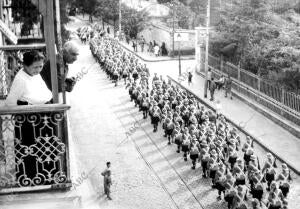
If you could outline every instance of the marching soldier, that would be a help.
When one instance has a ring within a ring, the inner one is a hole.
[[[136,68],[135,66],[132,72],[132,76],[135,82],[138,78],[138,73]]]
[[[167,117],[166,124],[166,134],[168,138],[168,143],[170,146],[171,142],[171,136],[175,127],[174,123],[173,122],[173,121],[168,118]]]
[[[274,182],[272,182],[270,186],[270,192],[268,198],[268,204],[267,202],[268,209],[280,209],[282,206],[282,201],[280,200],[284,199],[282,192],[277,188],[277,184]]]
[[[282,164],[282,173],[279,174],[277,180],[278,182],[279,180],[279,189],[280,189],[282,193],[284,198],[287,198],[287,194],[289,193],[290,185],[288,181],[289,181],[289,170],[286,164]]]
[[[215,181],[216,187],[218,191],[218,198],[216,199],[221,200],[221,195],[223,192],[224,196],[225,199],[225,191],[226,187],[225,189],[226,180],[225,171],[223,163],[220,163],[219,166],[219,168],[217,172],[216,173]]]
[[[205,178],[209,177],[208,176],[208,166],[210,158],[209,151],[209,149],[205,141],[202,141],[201,143],[202,147],[203,145],[205,146],[206,144],[206,147],[203,147],[201,150],[201,164],[203,175],[201,175]]]
[[[209,177],[211,178],[212,184],[212,188],[216,188],[215,182],[215,178],[217,170],[218,170],[217,155],[216,151],[214,149],[212,150],[211,151],[211,156],[209,160]]]
[[[126,68],[128,67],[126,67],[123,72],[122,75],[122,76],[124,80],[124,85],[126,85],[127,78],[129,73],[128,71],[130,71]]]
[[[136,104],[139,108],[139,111],[142,111],[142,102],[143,98],[145,95],[144,91],[143,93],[140,87],[137,95]]]
[[[190,150],[189,151],[190,145],[190,137],[188,133],[186,133],[183,135],[182,150],[184,153],[184,155],[183,156],[185,161],[187,161],[187,154]]]
[[[143,97],[142,104],[143,118],[146,119],[148,115],[150,104],[150,99],[144,95]]]
[[[245,187],[241,186],[238,186],[236,190],[236,194],[234,198],[233,204],[234,206],[232,207],[237,209],[240,208],[244,208],[242,209],[246,208],[247,209],[247,206],[244,199],[246,199],[247,195],[247,191]]]
[[[237,159],[238,155],[235,149],[233,148],[235,147],[229,147],[229,157],[228,162],[230,163],[230,167],[231,171],[232,171]]]
[[[250,147],[248,147],[248,148],[244,154],[245,168],[246,170],[248,166],[250,161],[251,161],[251,157],[253,154],[254,153],[252,148]]]
[[[196,167],[196,162],[199,156],[199,144],[197,140],[195,134],[192,139],[192,141],[190,149],[190,158],[192,161],[192,169],[195,169]]]
[[[233,205],[234,198],[237,194],[236,191],[233,186],[233,182],[232,178],[234,178],[229,174],[227,174],[226,177],[226,181],[225,185],[226,191],[225,189],[224,199],[227,203],[228,209],[232,209]]]
[[[177,143],[177,153],[180,153],[181,147],[183,140],[183,133],[180,132],[180,126],[176,125],[176,133],[174,135],[174,140],[176,145]]]
[[[154,128],[153,132],[156,132],[157,131],[158,123],[160,120],[161,115],[161,111],[159,107],[158,108],[157,103],[155,103],[153,110],[153,124]]]
[[[252,141],[250,137],[248,136],[246,136],[246,141],[242,148],[242,151],[245,153],[250,146],[251,148],[251,141]]]
[[[245,185],[246,183],[246,177],[242,169],[237,165],[238,166],[233,167],[235,168],[233,169],[236,176],[236,180],[235,185],[237,186],[241,185]]]
[[[137,99],[139,92],[139,87],[138,86],[134,86],[132,93],[132,100],[134,101],[135,105],[136,107],[137,105]]]
[[[276,172],[274,167],[273,166],[273,157],[271,153],[268,153],[267,156],[267,161],[264,166],[262,170],[262,174],[263,172],[265,176],[265,180],[267,181],[267,187],[268,185],[267,189],[268,191],[270,190],[270,186],[272,182],[273,181],[275,180],[275,176]]]
[[[251,193],[253,198],[255,198],[260,202],[262,201],[263,193],[264,193],[263,188],[263,186],[260,180],[261,179],[258,179],[255,175],[253,178],[253,183],[254,183],[252,188],[250,192]]]
[[[253,209],[262,209],[261,206],[260,202],[256,199],[253,199],[251,203],[252,203],[252,205]]]

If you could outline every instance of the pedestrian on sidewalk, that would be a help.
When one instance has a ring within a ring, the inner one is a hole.
[[[137,45],[135,40],[132,41],[132,46],[134,50],[134,52],[137,52]]]
[[[142,35],[141,38],[140,44],[141,48],[141,52],[144,52],[144,46],[146,42],[144,37]]]
[[[210,68],[208,69],[207,78],[207,88],[210,89],[210,86],[212,78],[212,73]]]
[[[193,76],[191,72],[188,72],[188,84],[189,86],[192,82],[192,78]]]
[[[153,52],[153,45],[151,41],[149,43],[148,52],[151,53]]]
[[[214,94],[216,87],[216,85],[214,81],[214,78],[211,78],[211,81],[209,87],[210,93],[210,97],[211,95],[210,101],[214,101]]]
[[[220,78],[221,79],[219,79],[216,81],[215,81],[218,91],[219,89],[220,91],[221,87],[222,89],[225,83],[225,78],[223,74]]]
[[[232,85],[232,81],[230,76],[229,74],[225,81],[225,96],[226,98],[228,94],[230,97],[231,100],[232,98],[233,100],[231,91]]]
[[[154,49],[154,53],[157,58],[159,56],[160,48],[158,45],[155,45]]]
[[[130,37],[127,35],[125,35],[126,42],[129,46],[130,42]]]
[[[167,56],[168,54],[168,50],[166,49],[165,42],[162,42],[161,49],[161,55],[163,56]]]
[[[104,194],[108,196],[107,197],[110,201],[112,198],[110,196],[110,187],[112,183],[111,178],[111,171],[110,169],[111,163],[109,162],[106,163],[106,168],[101,174],[104,178]]]

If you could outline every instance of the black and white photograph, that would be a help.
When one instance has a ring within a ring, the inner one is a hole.
[[[300,209],[300,0],[0,0],[0,209]]]

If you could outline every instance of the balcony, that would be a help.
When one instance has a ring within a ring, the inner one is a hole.
[[[8,107],[0,109],[0,194],[15,192],[55,189],[60,188],[67,188],[71,186],[69,166],[69,150],[67,122],[67,111],[71,106],[59,104],[52,104],[50,105],[31,105]]]

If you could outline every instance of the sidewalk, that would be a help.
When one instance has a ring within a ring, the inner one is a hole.
[[[253,136],[263,145],[268,148],[275,153],[293,168],[299,175],[300,171],[300,162],[299,158],[300,146],[300,139],[296,137],[287,131],[283,128],[272,121],[243,102],[235,98],[232,100],[224,97],[224,91],[222,90],[220,91],[216,91],[215,96],[215,100],[219,100],[222,106],[222,113],[233,121],[246,131]],[[215,102],[209,101],[209,91],[208,94],[208,98],[205,99],[203,94],[204,90],[204,78],[194,72],[193,80],[193,84],[190,86],[187,85],[187,80],[181,83],[185,87],[198,96],[203,100],[213,107],[215,107]],[[150,59],[142,53],[137,52],[137,56],[146,62],[153,62],[154,58]],[[128,47],[121,43],[127,49],[132,51],[132,48]],[[172,75],[171,77],[175,80],[178,78]]]
[[[144,52],[141,52],[141,49],[139,44],[138,47],[138,51],[137,53],[135,52],[138,57],[142,60],[146,62],[154,62],[169,61],[178,60],[178,56],[171,57],[167,56],[160,56],[156,57],[154,54],[147,51],[148,49],[148,45],[145,44]],[[130,51],[133,51],[133,49],[132,45],[125,43],[127,42],[121,41],[120,44],[125,48]],[[181,60],[191,60],[195,59],[195,55],[187,55],[185,56],[181,56]]]

